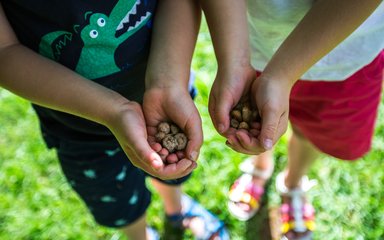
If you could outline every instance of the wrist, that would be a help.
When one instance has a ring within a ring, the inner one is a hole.
[[[187,89],[188,87],[189,76],[189,72],[187,73],[159,73],[155,75],[153,74],[147,74],[145,82],[145,86],[146,90],[153,89],[153,88],[166,89],[178,88],[181,89]],[[177,76],[179,77],[174,77]]]
[[[119,94],[116,94],[110,98],[109,104],[102,110],[102,114],[103,113],[100,117],[100,123],[108,127],[113,126],[116,121],[120,117],[123,112],[132,111],[136,111],[141,106],[137,103],[133,101],[131,101],[124,97]]]
[[[171,90],[172,89],[188,89],[189,76],[189,72],[188,74],[172,74],[174,75],[168,74],[159,74],[154,77],[148,76],[146,77],[145,88],[146,90],[155,89]],[[179,77],[174,77],[176,76],[181,76]]]
[[[276,82],[277,84],[282,85],[290,89],[292,88],[295,83],[298,79],[289,77],[288,75],[280,74],[275,74],[264,71],[263,71],[261,75],[258,77],[260,81]]]
[[[222,68],[227,69],[231,69],[231,68],[235,69],[240,68],[246,68],[250,66],[251,66],[250,61],[250,59],[249,50],[243,49],[244,50],[239,49],[235,52],[231,54],[227,52],[225,55],[217,55],[217,57],[218,69]]]
[[[244,62],[238,62],[231,64],[224,65],[219,67],[217,73],[216,82],[233,84],[237,85],[241,82],[248,82],[249,80],[253,80],[256,75],[256,72],[251,65],[250,62]]]

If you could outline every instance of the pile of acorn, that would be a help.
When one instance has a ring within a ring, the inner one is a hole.
[[[250,104],[248,100],[243,102],[239,102],[230,113],[230,117],[231,117],[230,121],[230,125],[232,128],[249,130],[251,126],[252,122],[258,122],[260,121],[260,117],[258,113],[257,109],[252,109]]]
[[[172,123],[165,122],[161,122],[157,127],[157,133],[155,136],[157,142],[159,143],[171,153],[184,150],[186,147],[188,140],[185,134],[181,131],[179,127]]]

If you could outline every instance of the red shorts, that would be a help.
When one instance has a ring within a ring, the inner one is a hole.
[[[359,158],[369,151],[374,130],[378,107],[380,103],[383,77],[384,61],[384,51],[370,63],[345,80],[337,82],[315,81],[307,81],[299,80],[293,87],[290,98],[290,119],[292,126],[300,131],[302,135],[315,145],[319,150],[334,157],[347,160],[353,160]]]

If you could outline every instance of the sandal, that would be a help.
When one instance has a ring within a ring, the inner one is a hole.
[[[230,238],[228,233],[225,227],[223,222],[206,209],[200,204],[188,196],[183,194],[182,199],[182,212],[183,213],[169,216],[166,216],[163,239],[170,240],[179,240],[183,239],[184,231],[189,228],[189,225],[192,221],[201,219],[201,232],[194,238],[197,240],[229,240]]]
[[[282,229],[281,228],[282,236],[282,240],[294,239],[297,240],[308,240],[312,239],[312,234],[315,228],[315,211],[313,207],[310,203],[306,201],[305,197],[305,193],[316,184],[316,180],[309,180],[305,175],[300,182],[300,186],[292,189],[288,189],[285,185],[284,181],[285,177],[285,173],[281,171],[278,175],[276,179],[276,186],[277,190],[284,199],[287,201],[281,205],[280,209]]]
[[[249,158],[240,164],[239,168],[243,173],[234,183],[231,187],[229,192],[229,196],[228,207],[229,211],[233,216],[242,221],[246,221],[253,217],[257,212],[260,206],[261,199],[264,193],[264,185],[262,186],[254,182],[254,177],[262,179],[266,181],[271,177],[274,167],[272,163],[271,167],[265,170],[262,170],[255,168],[252,158]]]
[[[158,233],[154,228],[148,226],[146,227],[147,235],[148,239],[151,240],[160,240],[160,237]]]

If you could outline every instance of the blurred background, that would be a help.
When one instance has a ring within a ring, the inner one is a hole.
[[[39,240],[49,239],[62,240],[72,239],[81,240],[110,239],[114,240],[126,238],[118,232],[98,226],[94,221],[84,205],[66,182],[62,174],[54,151],[46,149],[39,132],[38,122],[29,103],[5,90],[0,89],[0,240],[34,239]],[[358,162],[344,162],[325,156],[316,162],[309,174],[310,178],[317,179],[318,183],[308,194],[317,211],[315,239],[358,239],[384,239],[384,130],[383,107],[381,107],[378,117],[372,151]],[[202,116],[204,129],[204,142],[198,162],[199,166],[185,186],[186,192],[196,198],[225,222],[233,239],[245,239],[246,223],[237,221],[227,211],[227,194],[230,186],[240,173],[237,165],[248,156],[234,152],[225,145],[225,140],[216,133],[210,120],[207,107],[209,91],[216,72],[216,63],[207,26],[203,24],[199,37],[193,63],[193,68],[196,74],[196,86],[199,92],[195,102]],[[163,211],[157,194],[155,192],[148,216],[149,223],[162,232],[162,223]],[[286,162],[286,147],[288,131],[278,143],[275,150],[275,160],[278,167],[282,168]],[[266,196],[270,208],[275,208],[280,201],[272,184]],[[191,239],[188,234],[185,239]]]

